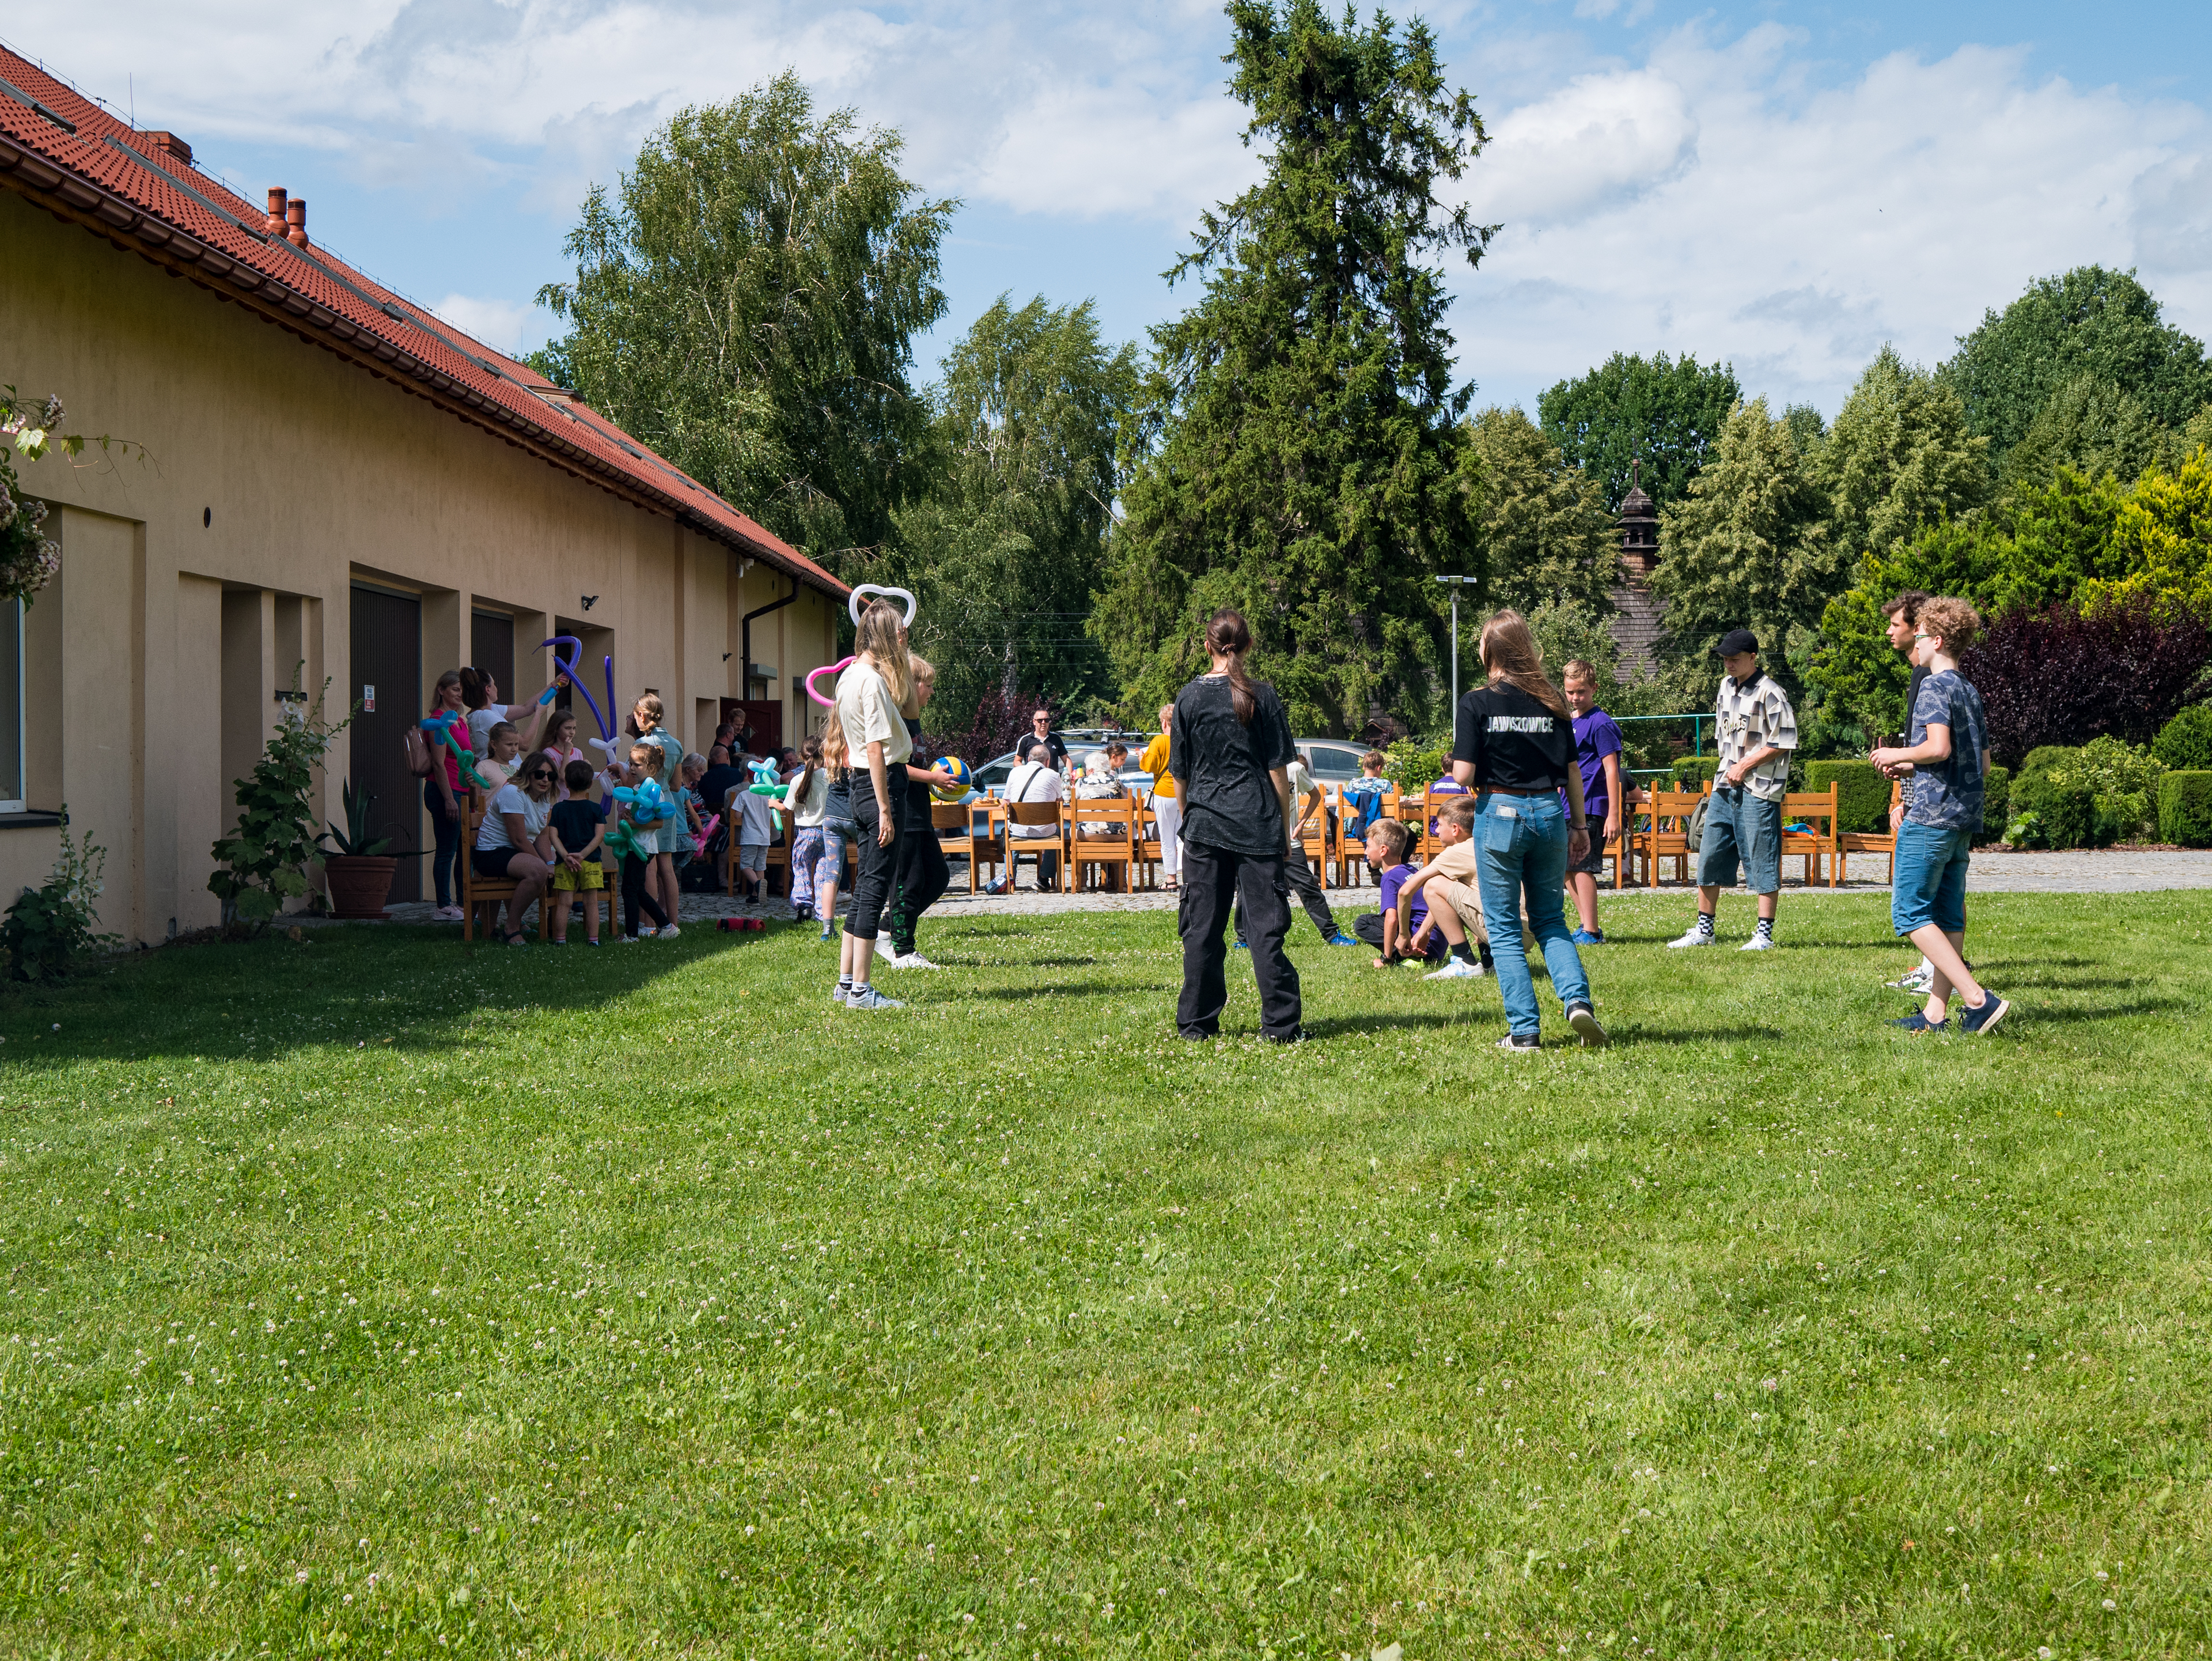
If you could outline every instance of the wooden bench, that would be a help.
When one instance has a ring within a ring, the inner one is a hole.
[[[477,874],[473,857],[477,838],[487,810],[487,800],[483,793],[471,788],[467,794],[465,820],[460,854],[460,901],[464,914],[464,940],[473,942],[478,906],[486,908],[485,928],[490,934],[489,908],[512,901],[519,885],[513,880],[484,879]],[[538,938],[542,941],[548,937],[550,902],[550,898],[537,906]]]
[[[1786,793],[1781,807],[1784,826],[1802,820],[1814,827],[1808,832],[1793,832],[1785,828],[1781,837],[1781,855],[1785,858],[1802,855],[1805,861],[1805,885],[1814,887],[1821,860],[1827,859],[1828,886],[1833,889],[1840,879],[1842,858],[1838,836],[1840,786],[1833,782],[1825,792]]]
[[[1680,792],[1655,788],[1649,793],[1649,802],[1637,852],[1643,861],[1646,886],[1656,887],[1659,882],[1658,870],[1660,861],[1671,858],[1676,862],[1676,881],[1688,883],[1692,874],[1687,868],[1691,855],[1687,839],[1688,823],[1706,792]]]
[[[1836,863],[1838,881],[1847,881],[1845,867],[1849,854],[1882,852],[1888,859],[1888,880],[1893,883],[1896,829],[1901,818],[1903,798],[1902,780],[1893,780],[1886,831],[1872,832],[1844,832],[1839,837]]]

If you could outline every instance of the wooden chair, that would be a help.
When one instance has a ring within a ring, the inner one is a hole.
[[[1142,885],[1147,889],[1158,889],[1159,867],[1164,859],[1164,846],[1159,826],[1151,800],[1147,799],[1135,803],[1136,839],[1134,844],[1135,863],[1141,872]]]
[[[1096,879],[1092,874],[1098,867],[1121,866],[1124,892],[1133,882],[1133,867],[1135,858],[1135,802],[1127,796],[1113,799],[1077,800],[1071,803],[1069,858],[1073,865],[1073,891],[1086,891]]]
[[[487,810],[487,800],[482,792],[469,790],[459,861],[465,941],[473,941],[478,906],[486,908],[485,928],[490,933],[489,907],[512,900],[520,885],[512,880],[484,879],[477,874],[472,856],[478,832]],[[550,904],[538,904],[538,935],[541,942],[547,938],[550,923]]]
[[[1650,791],[1632,785],[1626,787],[1621,812],[1621,831],[1619,842],[1610,849],[1614,861],[1615,891],[1622,891],[1632,879],[1632,873],[1638,854],[1644,819],[1649,816]]]
[[[1334,842],[1330,824],[1330,802],[1326,790],[1319,805],[1300,820],[1294,833],[1322,888],[1338,885],[1331,881],[1331,861]]]
[[[1443,803],[1468,793],[1457,789],[1441,791],[1432,782],[1422,793],[1419,818],[1409,826],[1415,833],[1414,850],[1409,857],[1416,866],[1425,865],[1435,857],[1442,846],[1431,828]]]
[[[1662,859],[1674,858],[1676,867],[1676,881],[1686,883],[1690,880],[1687,829],[1689,820],[1705,795],[1705,792],[1680,792],[1656,788],[1649,793],[1650,801],[1638,853],[1643,861],[1647,887],[1658,885],[1658,866]]]
[[[1334,838],[1340,885],[1349,887],[1358,886],[1367,868],[1364,837],[1355,835],[1350,827],[1353,815],[1351,806],[1352,799],[1340,792],[1339,813]],[[1396,818],[1399,800],[1395,791],[1387,791],[1382,794],[1376,818]]]
[[[1813,827],[1808,832],[1792,832],[1785,829],[1781,838],[1781,852],[1784,858],[1802,855],[1805,861],[1805,884],[1814,887],[1820,861],[1826,857],[1829,875],[1828,886],[1834,889],[1840,879],[1841,851],[1838,838],[1839,785],[1832,782],[1826,792],[1786,793],[1782,806],[1784,824],[1803,820]]]
[[[968,862],[970,895],[979,892],[978,868],[988,862],[994,875],[1003,859],[1003,837],[996,834],[994,815],[988,801],[971,804],[933,802],[932,809],[933,827],[946,857],[964,857]],[[979,813],[983,822],[982,834],[977,835],[976,822]]]
[[[1018,860],[1024,853],[1060,855],[1057,891],[1066,892],[1070,874],[1066,855],[1063,803],[1058,800],[1036,803],[1014,802],[1006,803],[1007,887],[1012,890],[1018,870]],[[1012,827],[1052,826],[1056,833],[1053,838],[1015,837]]]
[[[789,897],[793,854],[796,834],[796,828],[790,813],[783,812],[775,816],[781,823],[780,830],[772,829],[772,837],[765,855],[765,888],[768,894],[773,895],[781,891],[786,897]],[[731,864],[734,867],[737,843],[734,835],[730,840]],[[779,891],[776,873],[780,867],[782,873],[781,887]]]
[[[1836,853],[1835,867],[1838,883],[1847,881],[1846,863],[1849,854],[1881,852],[1888,857],[1888,880],[1893,883],[1896,829],[1902,814],[1902,781],[1893,780],[1886,832],[1841,832]]]

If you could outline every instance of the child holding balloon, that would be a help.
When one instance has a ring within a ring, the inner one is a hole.
[[[625,844],[622,855],[621,885],[624,915],[623,941],[674,935],[670,916],[650,891],[648,879],[664,820],[648,821],[640,817],[641,801],[617,797],[615,801]],[[661,754],[659,746],[641,739],[630,748],[629,775],[637,784],[623,788],[627,795],[649,794],[647,785],[658,791],[654,776]],[[653,925],[641,934],[639,914],[641,910]]]

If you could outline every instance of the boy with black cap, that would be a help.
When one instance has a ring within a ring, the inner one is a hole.
[[[1757,639],[1747,629],[1735,629],[1723,635],[1717,648],[1725,672],[1715,701],[1719,771],[1706,813],[1698,861],[1699,914],[1696,922],[1670,949],[1717,945],[1714,921],[1720,887],[1735,885],[1740,860],[1747,885],[1758,899],[1759,920],[1755,934],[1741,950],[1762,951],[1774,947],[1772,934],[1780,878],[1779,865],[1783,799],[1786,792],[1790,757],[1798,742],[1793,708],[1780,687],[1759,667]]]

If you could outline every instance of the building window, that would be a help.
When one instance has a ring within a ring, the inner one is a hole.
[[[24,603],[19,598],[0,604],[0,812],[21,812],[26,810],[23,660]]]

